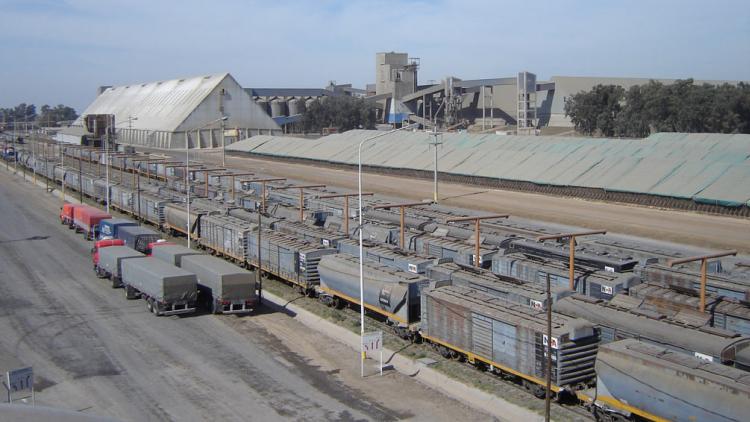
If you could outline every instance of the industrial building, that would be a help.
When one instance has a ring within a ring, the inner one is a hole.
[[[564,110],[565,100],[576,93],[590,90],[597,85],[619,85],[626,89],[636,85],[648,84],[651,80],[667,84],[674,83],[674,79],[553,76],[548,80],[539,80],[534,73],[523,71],[516,74],[478,79],[466,79],[450,76],[436,83],[420,84],[418,79],[421,60],[400,52],[380,52],[375,55],[374,83],[367,85],[366,89],[356,89],[348,85],[338,86],[332,85],[327,88],[273,89],[254,88],[249,90],[254,99],[279,123],[288,123],[287,118],[304,113],[305,107],[313,99],[336,95],[353,95],[363,97],[374,102],[378,110],[378,120],[383,123],[398,124],[405,122],[416,122],[427,128],[435,126],[442,128],[467,128],[479,132],[491,132],[511,129],[519,134],[536,134],[539,129],[547,127],[572,128],[572,124]],[[724,82],[735,85],[736,81],[699,81],[695,83],[719,84]]]
[[[61,131],[59,136],[62,141],[73,142],[86,134],[83,128],[83,116],[94,114],[105,114],[114,115],[117,141],[121,143],[168,149],[189,147],[194,148],[217,147],[247,137],[260,134],[281,134],[281,127],[273,121],[229,73],[111,87],[101,87],[97,96],[70,128]],[[222,132],[222,129],[236,129],[232,131]],[[228,117],[225,121],[221,121],[222,116]],[[223,138],[223,134],[232,135]]]

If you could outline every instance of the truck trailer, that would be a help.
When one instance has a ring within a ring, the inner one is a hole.
[[[143,258],[145,255],[133,249],[123,245],[113,245],[111,246],[97,248],[95,255],[94,270],[99,278],[109,278],[112,282],[112,287],[115,288],[122,286],[122,264],[125,260],[133,258]],[[113,242],[118,240],[106,240],[101,242]]]
[[[73,212],[73,223],[77,232],[83,232],[86,239],[91,240],[96,239],[99,229],[99,223],[103,220],[112,218],[109,214],[104,211],[92,206],[84,205],[76,207]]]
[[[99,232],[99,240],[106,238],[118,238],[118,232],[120,227],[131,226],[137,226],[136,222],[127,219],[117,218],[109,218],[109,219],[100,220],[98,234]]]
[[[197,279],[195,274],[182,269],[152,257],[144,257],[142,258],[127,259],[122,262],[122,281],[127,299],[135,299],[139,297],[146,301],[146,306],[148,310],[158,316],[163,315],[175,315],[195,312],[197,296]]]
[[[117,238],[122,239],[125,243],[125,245],[145,254],[150,254],[149,244],[157,241],[162,238],[159,233],[144,227],[138,226],[121,226],[117,232]]]
[[[224,260],[207,255],[182,255],[180,264],[183,270],[196,274],[201,302],[204,302],[213,313],[222,313],[227,314],[246,313],[252,311],[257,304],[255,273],[241,268]]]

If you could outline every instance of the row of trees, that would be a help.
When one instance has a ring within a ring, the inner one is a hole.
[[[376,110],[374,104],[363,99],[349,96],[336,96],[317,99],[309,104],[301,122],[305,132],[320,132],[323,128],[334,127],[341,131],[360,128],[367,129],[374,129],[376,122]]]
[[[591,91],[578,93],[565,100],[565,111],[578,131],[587,135],[630,137],[645,137],[655,132],[722,133],[750,133],[750,84],[742,83],[736,85],[724,84],[720,85],[696,84],[691,78],[667,84],[652,81],[645,85],[637,85],[626,90],[620,85],[597,85]]]
[[[43,105],[38,113],[35,105],[31,104],[22,103],[14,107],[8,108],[0,108],[0,120],[5,128],[12,128],[15,122],[33,122],[40,126],[54,127],[59,126],[61,122],[71,121],[76,119],[78,115],[75,110],[71,107],[60,104],[54,107],[47,105]]]

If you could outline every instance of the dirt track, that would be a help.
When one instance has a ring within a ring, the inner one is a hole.
[[[717,249],[736,249],[743,253],[750,253],[750,219],[708,215],[690,212],[657,209],[632,205],[616,204],[511,191],[489,190],[473,186],[448,183],[440,183],[441,204],[509,214],[521,217],[588,228],[603,228],[612,232]],[[267,174],[356,190],[357,186],[357,172],[253,158],[228,153],[226,162],[229,167],[260,171]],[[375,174],[367,174],[363,177],[364,189],[378,193],[418,200],[432,198],[432,181]],[[195,157],[207,162],[220,163],[221,159],[220,150],[195,151]]]

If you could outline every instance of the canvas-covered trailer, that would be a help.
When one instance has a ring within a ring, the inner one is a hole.
[[[98,263],[94,269],[98,276],[102,278],[107,278],[111,280],[113,288],[122,286],[122,263],[128,259],[145,257],[144,254],[126,246],[109,246],[104,248],[100,248],[98,252],[99,254]]]
[[[105,237],[112,238],[118,238],[118,234],[119,228],[127,226],[137,226],[137,223],[133,221],[128,219],[114,218],[110,218],[99,221],[99,236],[100,240]]]
[[[252,271],[248,271],[221,259],[207,255],[186,255],[181,258],[180,268],[196,274],[200,296],[204,298],[212,312],[230,314],[251,312],[257,304],[256,281],[256,274]]]
[[[143,253],[148,254],[150,253],[149,244],[157,241],[161,239],[161,234],[150,229],[140,226],[123,226],[118,229],[117,237],[125,242],[125,245]]]
[[[631,339],[627,339],[600,346],[596,364],[597,381],[596,396],[596,413],[615,414],[628,418],[633,413],[648,420],[701,421],[734,421],[747,420],[750,410],[750,376],[748,372],[684,355],[669,349]]]
[[[445,355],[458,354],[466,356],[469,360],[523,379],[526,386],[538,396],[543,396],[546,372],[545,356],[547,343],[551,340],[552,358],[552,389],[556,392],[563,390],[575,391],[593,384],[595,377],[594,367],[599,340],[598,331],[590,322],[556,313],[552,314],[552,339],[547,338],[546,312],[506,301],[479,291],[455,286],[445,286],[426,290],[422,296],[422,311],[421,334],[424,339],[433,343]]]
[[[183,257],[193,255],[200,255],[203,253],[197,250],[185,247],[186,246],[171,244],[164,245],[160,245],[152,248],[151,256],[181,268],[181,262]]]
[[[133,299],[139,296],[146,301],[148,310],[157,315],[172,315],[190,313],[195,311],[195,305],[197,298],[197,279],[195,274],[182,269],[152,257],[128,259],[122,262],[122,281],[128,299]]]

